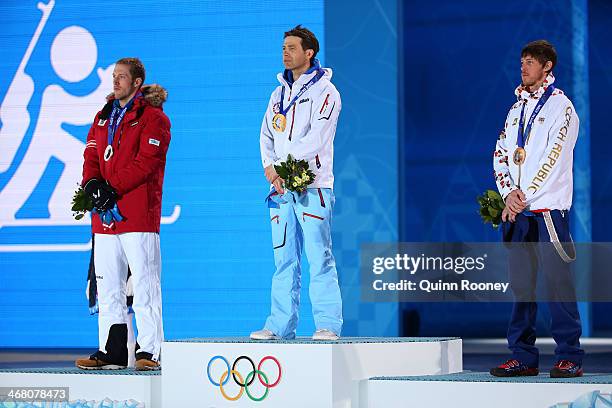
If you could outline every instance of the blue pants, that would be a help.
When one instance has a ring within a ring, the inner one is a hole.
[[[269,202],[273,245],[276,270],[273,276],[271,292],[271,313],[265,324],[265,328],[285,339],[295,338],[299,312],[301,280],[301,256],[304,248],[310,267],[310,283],[309,292],[316,329],[327,329],[340,336],[342,325],[342,304],[335,261],[332,253],[331,230],[332,211],[335,199],[331,189],[311,188],[299,195],[291,192],[275,197],[274,202]]]
[[[537,305],[534,301],[538,271],[543,274],[546,289],[551,317],[551,333],[557,345],[555,355],[558,360],[568,360],[581,365],[584,353],[580,346],[579,339],[582,333],[580,318],[576,301],[553,301],[555,297],[568,300],[574,296],[574,287],[569,265],[565,263],[550,244],[540,245],[512,245],[509,262],[509,277],[515,300],[507,334],[508,344],[514,358],[531,367],[539,367],[539,353],[535,346],[536,336],[535,328]],[[517,216],[515,223],[505,222],[502,227],[505,242],[524,243],[550,242],[550,237],[542,214],[522,213]],[[569,212],[555,210],[550,212],[560,242],[570,242],[569,221]]]

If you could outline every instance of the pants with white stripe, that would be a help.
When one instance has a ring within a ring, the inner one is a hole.
[[[98,324],[99,328],[99,350],[108,353],[106,346],[110,328],[115,324],[127,324],[130,318],[126,304],[126,285],[128,265],[131,271],[134,296],[132,307],[136,317],[138,351],[152,354],[154,360],[158,360],[163,339],[161,284],[161,258],[159,234],[150,232],[133,232],[120,234],[95,234],[94,259],[98,292],[99,312]]]
[[[508,345],[514,358],[531,367],[539,367],[539,352],[536,346],[536,319],[538,306],[536,302],[538,274],[542,276],[551,316],[550,326],[551,334],[557,345],[555,352],[557,360],[569,360],[581,366],[584,354],[579,341],[582,331],[582,327],[575,295],[574,281],[568,263],[564,262],[551,244],[551,238],[542,213],[523,212],[518,214],[514,223],[506,222],[502,225],[504,240],[512,243],[509,260],[509,273],[510,283],[515,299],[507,335]],[[571,243],[569,211],[553,210],[550,213],[558,239],[564,243]],[[537,242],[546,244],[536,246]]]
[[[270,209],[274,255],[276,270],[272,279],[271,298],[271,312],[264,327],[282,338],[294,338],[296,334],[300,299],[301,277],[301,256],[304,248],[310,267],[310,281],[309,292],[316,329],[326,329],[340,335],[343,322],[342,315],[342,305],[335,260],[332,253],[331,230],[332,211],[335,199],[331,189],[310,188],[304,193],[299,195],[290,192],[283,195],[285,202],[277,205]]]

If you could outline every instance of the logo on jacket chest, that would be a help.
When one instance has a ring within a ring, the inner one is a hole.
[[[107,119],[99,119],[98,124],[98,126],[105,126],[105,125],[107,121]]]
[[[311,99],[307,98],[303,98],[305,99],[301,99],[298,103],[299,104],[301,104],[309,101]]]
[[[273,113],[278,114],[276,113],[280,113],[280,102],[278,102],[273,105]]]

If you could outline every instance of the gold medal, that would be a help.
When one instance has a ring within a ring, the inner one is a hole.
[[[526,153],[525,149],[521,147],[517,147],[517,148],[514,152],[513,156],[513,160],[515,164],[520,166],[520,165],[524,164],[524,163],[526,159]]]
[[[278,113],[273,117],[272,121],[272,125],[275,131],[279,132],[283,132],[285,130],[286,126],[286,116],[280,113]]]

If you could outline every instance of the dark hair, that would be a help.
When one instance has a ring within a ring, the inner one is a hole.
[[[545,40],[537,40],[532,42],[531,42],[524,46],[521,52],[521,57],[530,56],[536,59],[540,64],[545,65],[547,61],[551,61],[552,66],[549,72],[556,66],[557,60],[557,54],[555,49],[552,44]]]
[[[301,38],[301,43],[303,51],[310,49],[314,51],[313,55],[310,60],[311,65],[319,50],[319,43],[315,35],[309,30],[301,25],[297,25],[297,26],[288,31],[284,33],[284,38],[289,36],[293,36]]]
[[[143,64],[139,58],[133,57],[125,57],[127,58],[122,58],[117,61],[116,64],[120,64],[129,66],[130,75],[132,76],[132,82],[137,78],[141,78],[143,84],[145,80],[145,69]]]

